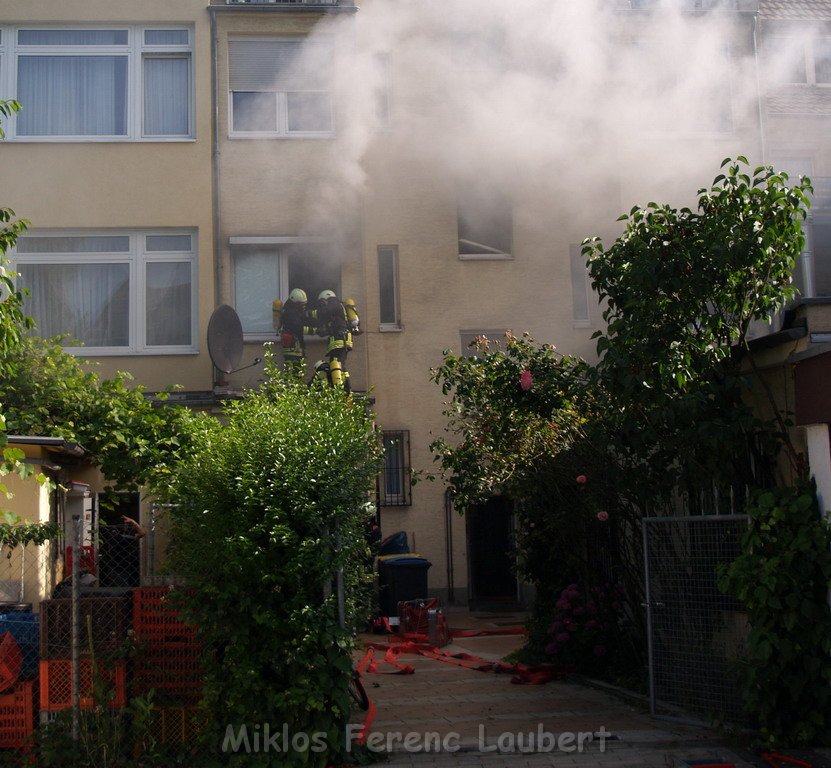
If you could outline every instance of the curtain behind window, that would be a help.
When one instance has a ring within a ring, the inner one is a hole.
[[[146,57],[143,62],[144,84],[144,134],[148,136],[180,136],[189,134],[189,57]]]
[[[127,135],[127,56],[19,56],[18,61],[18,82],[17,97],[25,106],[18,116],[18,134],[22,136],[118,136]]]
[[[151,262],[146,265],[146,344],[152,346],[189,346],[191,342],[191,265],[187,262]]]
[[[37,333],[45,337],[68,333],[88,347],[116,347],[129,345],[129,279],[130,268],[128,264],[80,264],[40,265],[24,264],[17,268],[24,286],[31,291],[25,305],[26,312],[37,319]]]

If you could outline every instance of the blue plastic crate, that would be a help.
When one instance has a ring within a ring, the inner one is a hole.
[[[37,613],[29,612],[14,612],[10,613],[0,614],[0,636],[4,631],[9,631],[18,643],[23,656],[23,663],[21,669],[21,678],[28,679],[36,677],[38,673],[39,653],[39,617]]]

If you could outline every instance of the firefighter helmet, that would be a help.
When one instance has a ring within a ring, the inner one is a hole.
[[[321,291],[318,297],[318,300],[322,301],[331,299],[336,298],[336,294],[331,290],[327,289],[322,291]]]
[[[290,291],[289,297],[288,297],[290,301],[297,303],[307,303],[307,295],[302,289],[296,288]]]

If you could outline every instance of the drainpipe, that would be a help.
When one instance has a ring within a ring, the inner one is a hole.
[[[209,7],[211,36],[211,60],[212,140],[212,209],[213,231],[214,269],[214,309],[223,304],[223,291],[222,287],[224,271],[222,257],[220,202],[219,135],[218,76],[218,36],[216,18],[213,9]],[[212,390],[223,384],[223,376],[212,363]]]
[[[752,14],[752,38],[756,84],[756,96],[759,125],[761,157],[763,165],[767,160],[766,136],[765,129],[763,99],[760,75],[760,68],[758,48],[758,13]]]
[[[219,132],[218,79],[218,33],[215,13],[209,9],[211,24],[211,48],[212,66],[211,70],[212,108],[213,121],[212,128],[212,199],[214,254],[214,302],[216,308],[222,304],[222,279],[223,271],[221,237],[220,208]]]

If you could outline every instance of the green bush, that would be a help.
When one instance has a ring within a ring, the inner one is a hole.
[[[216,764],[255,766],[323,766],[336,762],[355,762],[355,754],[346,757],[343,730],[350,708],[347,687],[351,674],[354,631],[368,619],[367,585],[371,562],[364,532],[373,512],[368,500],[380,465],[379,445],[370,418],[362,405],[335,388],[308,387],[275,371],[269,355],[266,371],[271,383],[226,407],[223,420],[195,418],[191,426],[192,450],[178,470],[172,489],[170,567],[191,589],[183,597],[183,610],[198,628],[206,650],[206,690],[204,703],[211,724],[205,737]],[[266,724],[270,733],[308,734],[312,746],[326,744],[325,752],[288,748],[280,735],[277,753],[274,740],[265,751]],[[346,588],[346,627],[339,626],[336,592],[331,585],[339,568],[343,569]]]
[[[722,568],[719,584],[723,591],[732,593],[748,608],[750,627],[746,654],[741,669],[745,704],[749,713],[757,722],[767,746],[804,746],[818,743],[831,744],[831,610],[828,603],[828,592],[831,587],[831,527],[819,511],[813,483],[801,482],[796,487],[756,492],[746,509],[751,521],[742,543],[743,554],[728,567]]]

